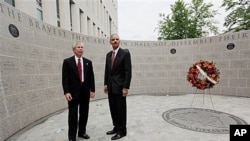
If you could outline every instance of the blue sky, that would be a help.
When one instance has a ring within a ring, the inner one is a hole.
[[[159,16],[160,13],[170,14],[171,12],[170,5],[175,3],[175,0],[118,0],[118,25],[120,38],[123,40],[153,40],[151,41],[157,40],[158,31],[157,29],[158,25],[158,21],[162,19]],[[226,15],[226,14],[224,9],[220,7],[222,3],[222,0],[204,0],[206,4],[207,3],[210,2],[214,5],[214,9],[219,11],[218,12],[221,14],[216,16],[214,20],[219,23],[217,24],[222,30],[223,28],[224,19]],[[191,0],[184,0],[185,4],[191,2]]]

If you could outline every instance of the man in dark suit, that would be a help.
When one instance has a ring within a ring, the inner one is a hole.
[[[78,126],[78,137],[84,138],[85,139],[89,139],[90,137],[86,133],[86,128],[88,117],[89,108],[89,104],[90,98],[94,98],[95,94],[95,82],[93,69],[92,62],[88,59],[82,56],[84,52],[84,47],[82,42],[81,41],[77,41],[73,46],[72,48],[74,53],[74,56],[64,59],[63,63],[62,72],[62,83],[65,97],[68,102],[68,137],[70,141],[75,141],[76,139],[77,128]],[[78,119],[78,106],[79,108],[79,122]]]
[[[120,40],[118,35],[113,33],[110,37],[110,43],[112,46],[113,50],[108,53],[107,52],[106,59],[105,71],[104,82],[104,93],[109,95],[108,96],[109,104],[113,126],[114,126],[112,130],[107,132],[106,135],[116,134],[110,139],[115,140],[116,140],[126,136],[127,132],[126,125],[127,116],[126,105],[126,96],[127,96],[130,85],[132,73],[131,68],[131,58],[130,53],[127,49],[123,49],[119,47],[120,43]]]

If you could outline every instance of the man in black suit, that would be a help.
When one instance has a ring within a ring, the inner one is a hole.
[[[109,104],[113,126],[114,126],[112,130],[106,133],[107,135],[116,134],[110,139],[115,140],[116,140],[126,136],[127,132],[126,125],[126,120],[127,114],[126,107],[126,96],[127,96],[130,85],[132,73],[131,68],[131,58],[130,53],[127,49],[123,49],[119,47],[120,43],[120,40],[118,35],[113,33],[110,37],[110,43],[112,46],[113,50],[108,53],[107,52],[106,59],[105,71],[104,82],[104,93],[109,95],[108,96]]]
[[[89,139],[90,137],[86,133],[86,128],[88,117],[89,108],[89,104],[90,98],[94,98],[95,94],[95,82],[93,69],[92,62],[88,59],[84,57],[83,58],[84,48],[83,43],[80,41],[76,41],[78,42],[75,42],[72,48],[74,53],[74,56],[64,59],[63,63],[62,72],[62,83],[65,97],[68,102],[68,137],[70,141],[75,141],[76,139],[77,128],[78,126],[78,137],[80,137],[85,139]],[[79,122],[78,119],[78,106],[79,108]]]

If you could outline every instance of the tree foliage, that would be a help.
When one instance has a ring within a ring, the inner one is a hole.
[[[225,21],[223,25],[227,28],[227,31],[225,32],[233,31],[238,32],[236,31],[245,30],[249,30],[250,28],[250,0],[223,0],[222,8],[223,7],[225,7],[225,10],[230,13],[226,16]]]
[[[204,3],[204,0],[192,0],[192,3],[188,5],[183,2],[183,0],[177,0],[174,5],[171,5],[171,9],[172,13],[171,15],[160,14],[160,17],[164,18],[162,19],[164,20],[159,21],[158,26],[158,36],[159,34],[158,40],[172,40],[176,39],[195,38],[199,38],[205,36],[206,36],[211,33],[217,34],[218,32],[218,28],[214,25],[213,18],[217,13],[217,11],[211,9],[213,5],[209,2],[208,4]]]
[[[186,6],[182,0],[177,0],[174,5],[171,5],[171,9],[173,14],[171,15],[160,14],[160,18],[161,17],[164,19],[161,21],[159,21],[159,35],[161,35],[157,38],[160,40],[167,40],[180,39],[187,38],[187,30],[189,21],[188,16],[188,10],[186,7]]]
[[[209,3],[204,3],[204,0],[192,0],[192,2],[189,7],[190,13],[191,22],[190,23],[191,25],[194,30],[191,35],[194,36],[190,38],[198,38],[210,35],[211,34],[218,34],[218,27],[214,25],[218,24],[214,21],[214,17],[217,13],[218,15],[217,10],[212,10],[213,4]]]

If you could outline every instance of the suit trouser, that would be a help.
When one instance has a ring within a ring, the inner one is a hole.
[[[119,132],[123,134],[126,134],[126,119],[127,117],[126,112],[127,114],[126,107],[126,97],[125,97],[120,94],[115,94],[109,93],[108,95],[110,111],[111,113],[111,117],[113,122],[114,128],[117,132]]]
[[[79,109],[79,124],[78,134],[81,134],[86,133],[86,127],[88,119],[89,107],[89,100],[90,96],[89,93],[84,92],[84,87],[83,85],[79,97],[74,99],[73,97],[72,101],[68,102],[68,124],[69,128],[68,133],[69,138],[75,138],[76,136],[77,131],[78,115],[78,107]]]

